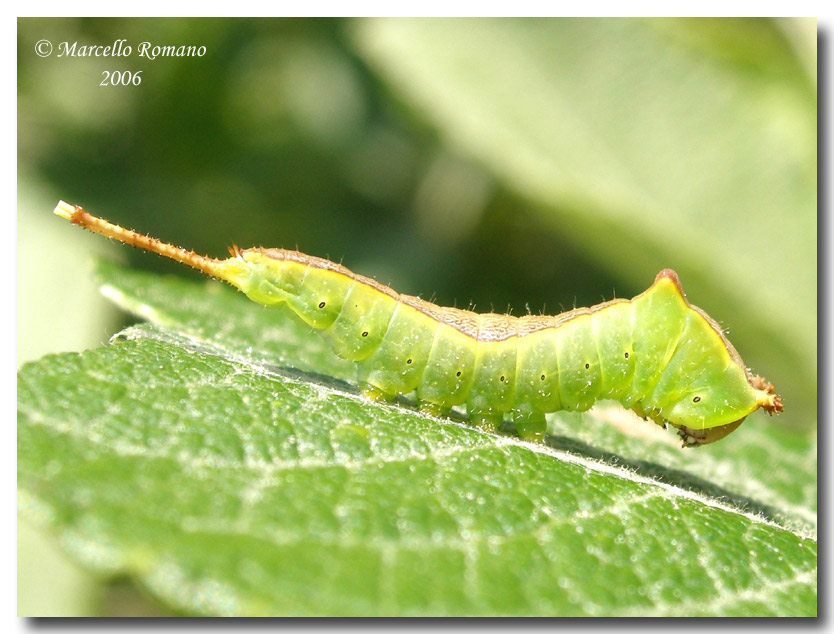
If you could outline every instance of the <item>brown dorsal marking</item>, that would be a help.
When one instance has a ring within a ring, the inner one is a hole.
[[[463,334],[476,340],[485,341],[501,341],[516,336],[523,336],[550,328],[555,328],[568,321],[583,315],[590,315],[611,305],[630,301],[625,299],[616,299],[587,308],[578,308],[556,316],[538,315],[529,315],[518,317],[503,314],[489,313],[480,314],[452,307],[443,307],[416,297],[398,293],[389,287],[369,278],[352,272],[344,266],[325,259],[307,255],[296,251],[277,249],[252,248],[245,251],[260,253],[272,259],[297,262],[314,268],[331,271],[345,276],[380,292],[405,305],[410,307],[439,322],[454,328]]]

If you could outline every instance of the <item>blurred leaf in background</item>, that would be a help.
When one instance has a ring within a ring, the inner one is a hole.
[[[816,388],[816,112],[815,67],[806,64],[807,42],[795,42],[792,23],[756,20],[382,20],[358,22],[355,31],[359,48],[406,102],[435,126],[450,147],[486,166],[501,182],[527,200],[543,226],[572,238],[591,261],[639,287],[664,267],[676,268],[691,299],[725,324],[745,360],[781,387],[800,419],[814,417]]]
[[[114,19],[22,19],[18,20],[18,363],[52,352],[85,349],[103,343],[126,319],[95,297],[83,260],[93,249],[115,253],[143,268],[190,275],[160,260],[60,227],[48,212],[59,198],[83,205],[94,213],[204,253],[222,255],[230,244],[289,247],[333,259],[406,293],[433,296],[438,303],[486,310],[551,312],[642,292],[662,267],[676,268],[690,299],[720,321],[748,364],[776,384],[788,407],[779,419],[751,419],[747,426],[812,435],[816,424],[816,30],[815,20],[546,19],[542,20]],[[33,49],[40,39],[107,45],[122,37],[135,48],[131,58],[40,58]],[[207,46],[202,58],[139,58],[135,50],[141,42]],[[103,70],[142,70],[141,86],[100,87]],[[58,306],[63,327],[53,326]]]

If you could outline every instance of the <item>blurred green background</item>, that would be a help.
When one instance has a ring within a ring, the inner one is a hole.
[[[191,275],[181,267],[78,231],[50,214],[59,197],[113,221],[218,257],[232,244],[286,247],[333,259],[404,292],[479,311],[555,312],[644,291],[662,267],[677,269],[688,297],[722,324],[747,364],[773,382],[786,402],[786,413],[772,421],[759,416],[747,424],[792,426],[799,433],[814,433],[816,422],[816,169],[816,21],[803,19],[567,19],[437,20],[223,19],[19,19],[18,35],[18,364],[49,353],[97,347],[124,324],[124,318],[96,293],[89,276],[91,255],[104,253],[162,273]],[[19,613],[114,614],[157,611],[119,584],[101,585],[65,562],[45,538],[20,527]],[[107,45],[122,38],[134,49],[131,57],[57,57],[59,42]],[[206,46],[204,57],[138,57],[143,43]],[[99,86],[103,71],[142,71],[140,86]],[[35,43],[46,38],[54,44],[51,57],[36,56]]]

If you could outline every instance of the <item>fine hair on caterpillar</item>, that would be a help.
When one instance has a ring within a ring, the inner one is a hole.
[[[208,258],[115,225],[62,201],[54,209],[55,214],[93,232],[168,257],[231,284],[259,304],[269,306],[284,304],[324,337],[338,356],[355,362],[361,392],[370,399],[388,399],[414,392],[421,407],[436,415],[447,415],[452,407],[464,406],[470,422],[492,431],[509,415],[522,439],[543,440],[546,425],[545,414],[561,410],[585,411],[600,399],[612,399],[659,425],[676,427],[685,447],[716,442],[737,428],[748,415],[761,408],[771,414],[782,411],[782,402],[766,379],[751,374],[718,324],[699,308],[688,303],[674,270],[662,270],[647,290],[631,299],[616,299],[587,308],[577,308],[555,316],[484,314],[446,307],[406,295],[327,260],[284,249],[231,247],[229,259]]]

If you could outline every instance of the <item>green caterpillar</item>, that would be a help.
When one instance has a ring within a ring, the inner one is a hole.
[[[647,420],[677,428],[685,447],[716,442],[737,428],[748,415],[760,408],[772,414],[782,411],[782,401],[765,379],[751,374],[717,323],[685,299],[677,276],[670,268],[660,272],[649,289],[630,300],[619,299],[553,316],[480,314],[439,306],[395,291],[330,261],[283,249],[230,249],[231,257],[224,260],[208,258],[109,223],[61,200],[53,212],[83,228],[178,261],[234,285],[254,301],[265,306],[286,304],[305,322],[320,332],[339,356],[357,363],[359,382],[366,397],[377,399],[415,392],[421,407],[441,416],[464,404],[470,420],[481,427],[495,429],[509,413],[521,438],[542,440],[546,426],[545,414],[559,410],[586,411],[599,399],[615,399]]]

